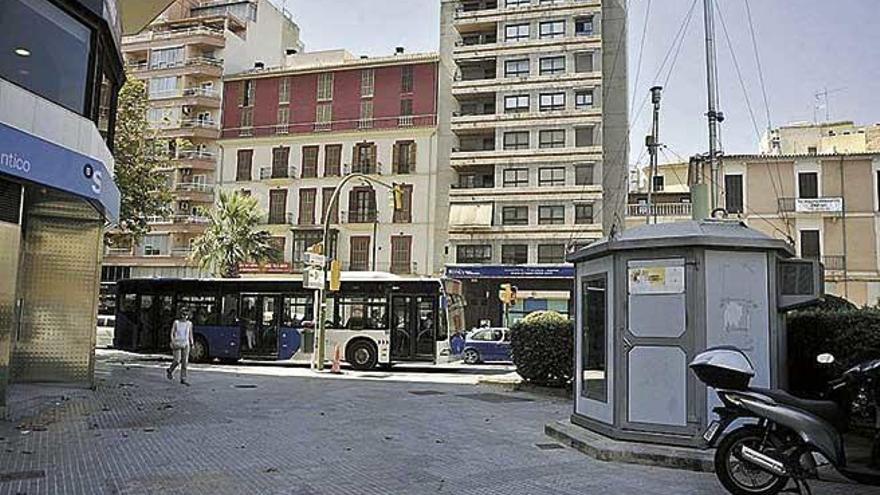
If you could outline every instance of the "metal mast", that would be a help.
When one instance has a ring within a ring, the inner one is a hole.
[[[650,89],[652,98],[653,108],[653,117],[652,134],[646,137],[646,145],[648,149],[650,157],[648,184],[646,223],[651,223],[651,218],[653,214],[655,225],[657,221],[656,209],[653,203],[654,179],[657,175],[658,171],[658,162],[659,132],[659,116],[662,86],[655,86]]]
[[[720,165],[718,155],[718,124],[724,118],[717,110],[717,72],[714,25],[714,0],[704,0],[705,36],[707,72],[708,103],[709,149],[708,159],[711,173],[710,195],[711,199],[711,212],[718,208],[718,192],[720,185]]]

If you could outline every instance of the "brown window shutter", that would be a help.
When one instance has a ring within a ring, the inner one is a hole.
[[[376,172],[378,164],[377,159],[377,147],[375,144],[371,144],[369,149],[370,155],[370,166],[371,172]]]
[[[394,143],[393,147],[392,168],[392,173],[398,173],[400,161],[400,143]]]
[[[242,107],[244,106],[246,89],[246,81],[241,81],[240,85],[239,86],[239,106]]]
[[[348,210],[349,222],[354,224],[357,213],[357,203],[356,201],[357,191],[354,187],[353,189],[349,191]]]
[[[352,158],[350,167],[349,172],[360,171],[360,164],[359,159],[360,159],[358,151],[359,151],[359,145],[355,144],[352,150]]]
[[[409,145],[409,161],[408,163],[409,173],[414,173],[416,166],[416,154],[417,146],[415,141],[411,141]]]

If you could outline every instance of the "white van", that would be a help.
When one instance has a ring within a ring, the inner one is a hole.
[[[115,315],[98,315],[97,319],[96,338],[96,348],[112,348],[115,328]]]

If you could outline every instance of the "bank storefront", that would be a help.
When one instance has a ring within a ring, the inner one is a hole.
[[[104,225],[118,218],[120,194],[113,180],[113,160],[108,142],[112,140],[116,95],[124,76],[117,43],[119,31],[115,0],[3,0],[0,4],[0,413],[5,410],[8,382],[45,381],[91,384],[93,380],[95,325]]]

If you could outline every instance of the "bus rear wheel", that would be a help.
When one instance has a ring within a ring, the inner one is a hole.
[[[190,361],[198,363],[206,362],[208,359],[208,347],[207,343],[204,338],[200,336],[196,336],[193,345],[190,350]]]
[[[378,359],[378,354],[376,346],[372,342],[365,340],[358,340],[349,344],[346,350],[346,360],[353,369],[363,371],[372,369],[377,365]]]

